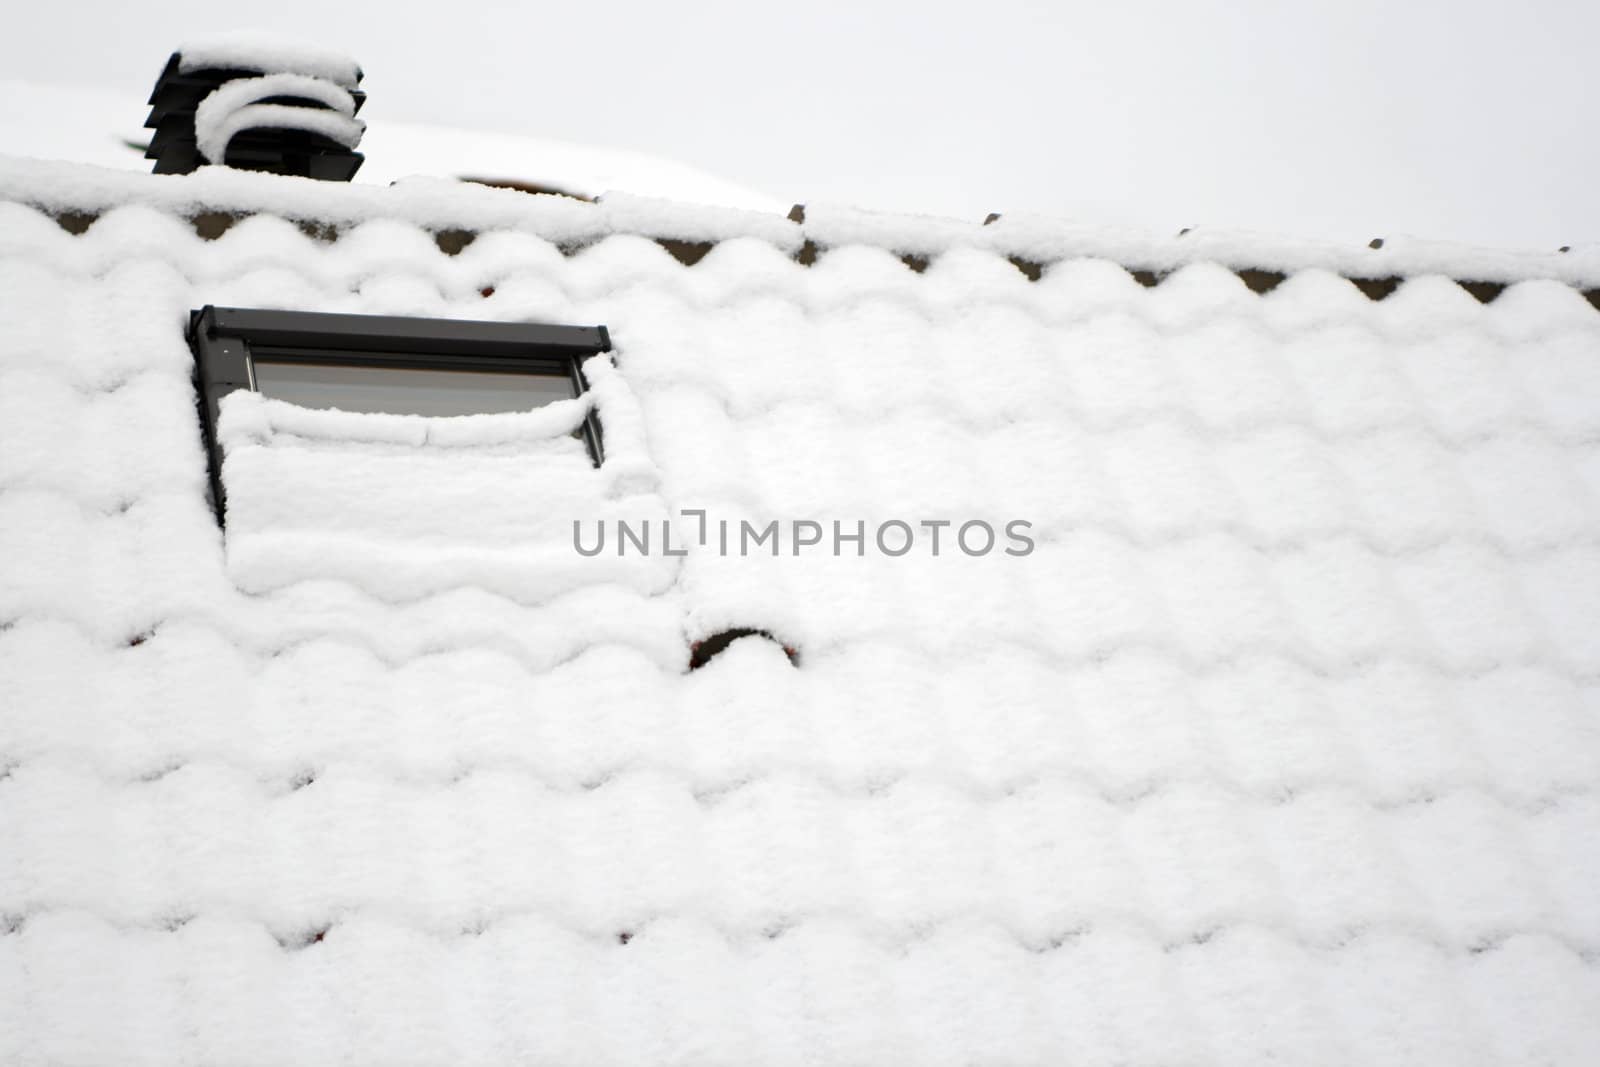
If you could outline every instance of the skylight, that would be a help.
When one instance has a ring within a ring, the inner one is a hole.
[[[248,389],[301,406],[356,412],[448,416],[524,411],[580,395],[586,388],[582,359],[610,349],[606,328],[206,307],[192,314],[189,337],[194,352],[214,504],[220,521],[226,504],[216,428],[220,398],[237,389]],[[603,457],[600,426],[591,411],[579,431],[596,465]]]

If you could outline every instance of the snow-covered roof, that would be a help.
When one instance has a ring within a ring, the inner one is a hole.
[[[1397,240],[1355,250],[1201,231],[1161,239],[1007,216],[986,225],[809,207],[792,217],[616,196],[596,204],[427,180],[370,188],[216,170],[169,178],[10,160],[0,162],[0,821],[0,1063],[1591,1063],[1600,1050],[1600,252],[1507,254]],[[212,517],[184,324],[204,305],[607,325],[614,347],[583,399],[530,413],[436,420],[309,412],[244,392],[224,401],[228,529]],[[684,557],[575,553],[571,520],[676,521],[689,508],[717,521],[864,523],[865,551],[727,554],[690,540]],[[966,555],[950,539],[973,521],[1030,523],[1031,553]],[[691,673],[690,644],[727,628],[766,629],[786,644],[743,639]],[[606,431],[603,467],[565,434],[593,403]],[[898,519],[914,527],[915,550],[890,557],[871,533]],[[952,521],[934,557],[922,521]]]

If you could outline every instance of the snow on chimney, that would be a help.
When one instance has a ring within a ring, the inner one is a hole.
[[[150,97],[151,112],[145,125],[155,131],[145,157],[155,160],[154,173],[189,173],[206,164],[348,182],[364,160],[356,150],[365,126],[356,116],[366,97],[358,88],[363,73],[352,60],[334,53],[255,34],[237,34],[188,43],[170,57]]]

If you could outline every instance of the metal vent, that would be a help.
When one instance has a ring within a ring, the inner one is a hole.
[[[197,142],[196,111],[204,100],[227,83],[242,79],[262,79],[260,70],[224,69],[183,69],[181,54],[175,52],[169,59],[150,96],[151,111],[144,126],[155,131],[145,157],[155,161],[155,174],[187,174],[210,162],[220,162],[230,167],[333,181],[350,181],[363,162],[363,154],[323,133],[290,125],[245,126],[227,140],[224,160],[207,160]],[[336,114],[325,102],[298,96],[267,96],[253,99],[251,103],[322,112],[327,118]],[[365,102],[366,94],[357,88],[347,89],[354,116]]]

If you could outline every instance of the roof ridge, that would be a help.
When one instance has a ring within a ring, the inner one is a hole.
[[[581,246],[614,234],[633,234],[663,241],[681,260],[699,259],[707,246],[743,236],[762,240],[809,263],[820,251],[848,245],[876,247],[899,254],[915,271],[934,255],[964,247],[1007,257],[1032,279],[1043,265],[1067,259],[1105,259],[1122,264],[1147,286],[1193,262],[1216,263],[1240,273],[1256,292],[1272,288],[1272,275],[1317,268],[1372,284],[1371,297],[1393,280],[1420,275],[1444,275],[1479,289],[1473,293],[1482,301],[1497,285],[1548,278],[1585,290],[1600,308],[1600,244],[1546,252],[1514,251],[1400,237],[1354,246],[1223,229],[1187,228],[1172,235],[1029,215],[992,215],[979,222],[823,205],[797,205],[787,217],[745,209],[692,204],[612,191],[594,203],[433,178],[410,178],[386,187],[333,183],[207,167],[191,175],[157,175],[0,155],[0,198],[30,204],[56,216],[92,216],[126,204],[141,204],[186,217],[267,214],[336,228],[382,217],[442,233],[508,229],[534,233],[559,244]]]

